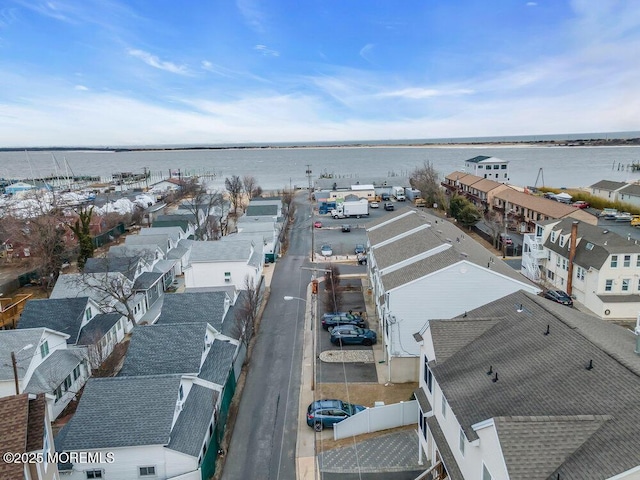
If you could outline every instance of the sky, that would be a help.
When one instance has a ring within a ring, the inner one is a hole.
[[[234,0],[0,0],[0,147],[111,146],[258,143],[444,138],[629,131],[640,130],[640,4],[635,0],[401,0]]]

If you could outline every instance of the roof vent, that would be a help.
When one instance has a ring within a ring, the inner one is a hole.
[[[487,375],[492,375],[493,373],[493,369],[491,364],[488,371],[487,370]]]
[[[590,359],[589,364],[586,368],[588,370],[592,370],[594,368],[593,365],[593,361],[594,360]]]
[[[445,240],[446,241],[450,243],[452,243],[452,240],[451,239],[447,237]]]
[[[498,380],[498,375],[496,371],[495,374],[495,375],[493,379],[492,380],[493,383],[496,383]]]
[[[602,233],[604,234],[607,234],[609,231],[605,229],[605,231],[604,229]]]
[[[546,336],[550,334],[550,326],[548,323],[547,328],[544,334]]]
[[[468,256],[468,254],[464,252],[460,252],[460,256],[464,258],[467,258]]]
[[[522,304],[520,304],[517,310],[518,313],[521,313],[524,309]]]

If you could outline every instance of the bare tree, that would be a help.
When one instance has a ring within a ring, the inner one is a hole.
[[[235,313],[234,324],[234,333],[245,346],[247,348],[255,332],[255,326],[262,301],[262,293],[260,284],[255,284],[248,274],[244,280],[244,284],[245,288],[241,294],[241,302]]]
[[[492,210],[488,210],[484,215],[484,220],[483,222],[490,232],[494,248],[498,248],[498,241],[501,233],[504,229],[504,225],[502,215],[498,212]]]
[[[222,194],[218,192],[208,193],[206,189],[203,185],[199,184],[192,188],[192,193],[190,197],[182,202],[180,207],[190,212],[193,216],[193,220],[195,224],[195,240],[217,240],[223,232],[223,215],[222,208],[224,201]]]
[[[327,311],[334,312],[338,312],[342,310],[343,300],[342,290],[340,288],[340,274],[339,267],[331,262],[328,269],[329,271],[325,273],[325,286],[323,302]]]
[[[234,175],[230,178],[226,177],[225,182],[225,186],[228,193],[230,201],[234,209],[234,214],[237,214],[237,210],[241,203],[241,196],[243,189],[243,185],[242,181],[239,176]]]
[[[445,198],[440,184],[439,173],[430,162],[425,161],[421,167],[415,169],[410,176],[410,183],[412,187],[420,191],[428,206],[431,207],[436,203],[440,209],[445,208]]]
[[[254,176],[246,175],[242,178],[244,192],[248,199],[250,200],[255,197],[258,189],[257,181]]]

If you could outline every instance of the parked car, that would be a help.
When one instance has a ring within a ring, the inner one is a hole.
[[[387,201],[391,199],[390,195],[388,194],[382,194],[381,196],[381,200],[383,201]]]
[[[322,431],[324,428],[331,427],[335,424],[367,408],[362,405],[352,404],[335,399],[325,399],[313,402],[308,406],[307,413],[307,422],[308,426],[312,427],[317,431]]]
[[[571,297],[565,292],[560,290],[549,290],[545,292],[544,297],[546,298],[567,306],[573,306],[573,301]]]
[[[346,233],[351,231],[351,226],[347,224],[344,224],[343,223],[341,231]]]
[[[321,320],[322,328],[326,330],[330,328],[335,327],[341,325],[354,325],[360,327],[366,327],[367,325],[365,320],[359,315],[355,315],[351,313],[345,312],[335,312],[331,313],[326,313],[322,316]]]
[[[340,325],[331,329],[331,342],[335,345],[350,345],[354,344],[358,345],[371,346],[377,342],[377,336],[376,332],[372,330],[351,325]]]
[[[321,246],[321,254],[326,257],[332,256],[333,253],[331,245],[326,244]]]
[[[384,210],[388,211],[392,211],[394,210],[394,206],[393,203],[389,202],[386,202],[384,205]]]
[[[513,242],[510,236],[503,233],[499,235],[501,240],[505,245],[512,245],[513,243]]]
[[[379,202],[375,201],[370,203],[370,208],[379,208]]]
[[[582,209],[588,208],[590,206],[587,202],[583,201],[577,201],[572,204],[573,208],[574,207]]]
[[[315,221],[314,224],[314,228],[322,228],[322,226],[323,226],[321,221]]]
[[[365,253],[366,250],[364,244],[356,244],[354,250],[355,254],[360,254]]]
[[[364,254],[358,254],[357,257],[357,261],[359,265],[366,265],[367,263],[367,256]]]

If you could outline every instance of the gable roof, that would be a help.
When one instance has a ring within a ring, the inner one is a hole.
[[[238,240],[234,242],[206,241],[195,241],[191,243],[191,248],[190,263],[228,262],[248,262],[253,252],[253,245],[251,241]]]
[[[187,324],[173,324],[142,326],[136,327],[133,331],[123,366],[118,375],[123,376],[133,376],[163,374],[199,374],[207,327],[207,323],[189,323]]]
[[[379,247],[374,247],[374,254],[378,268],[383,269],[436,248],[445,243],[433,233],[430,228],[424,228],[419,230]]]
[[[84,319],[85,313],[89,299],[88,297],[79,297],[75,298],[37,299],[27,301],[18,324],[18,329],[38,328],[42,327],[68,334],[67,343],[72,344],[77,343],[81,326]]]
[[[597,189],[615,191],[627,185],[625,182],[621,182],[608,180],[602,180],[597,182],[588,188]]]
[[[594,424],[576,433],[586,440],[560,463],[554,466],[553,478],[559,473],[561,478],[608,478],[637,466],[640,462],[640,453],[636,447],[640,439],[640,413],[635,400],[640,394],[640,359],[635,353],[635,336],[631,331],[521,291],[467,312],[467,320],[493,318],[499,321],[444,360],[432,362],[432,371],[469,441],[478,438],[473,426],[488,419],[499,417],[572,417],[571,422],[585,415],[612,417],[600,426]],[[543,459],[545,446],[529,442],[527,437],[521,439]],[[442,330],[432,338],[435,345],[447,335],[446,322],[442,322]],[[491,365],[494,375],[486,375]],[[586,369],[592,360],[593,369]],[[492,381],[496,373],[499,381]],[[597,423],[604,419],[593,418]],[[548,325],[550,334],[545,335]]]
[[[466,345],[470,343],[498,323],[498,319],[480,319],[466,320],[464,317],[450,320],[429,320],[428,325],[432,336],[439,341],[433,343],[434,351],[437,362],[444,362]]]
[[[279,208],[278,205],[260,205],[250,204],[246,210],[246,215],[250,217],[253,216],[277,216],[279,212],[278,211]]]
[[[181,227],[177,226],[170,226],[166,227],[141,228],[137,234],[141,236],[165,234],[175,243],[185,236],[185,232]]]
[[[512,189],[497,192],[494,197],[507,202],[510,207],[514,204],[542,214],[551,218],[562,218],[576,212],[576,208],[564,203],[542,197],[528,194]]]
[[[124,244],[122,245],[114,245],[109,248],[107,256],[110,260],[116,258],[125,258],[124,264],[127,262],[132,263],[138,261],[135,259],[139,258],[151,264],[157,259],[161,252],[160,248],[156,244],[142,245]],[[110,269],[106,271],[114,271],[114,269]]]
[[[156,325],[182,323],[191,323],[195,322],[204,323],[209,323],[212,327],[218,331],[222,331],[222,326],[225,313],[225,300],[229,298],[226,292],[220,291],[212,292],[188,292],[165,295],[161,313],[156,323]]]
[[[633,196],[640,196],[640,185],[638,184],[630,184],[619,190],[620,195],[621,194]]]
[[[124,317],[122,314],[115,312],[99,314],[93,317],[90,322],[81,329],[77,343],[79,345],[89,345],[94,344],[99,340],[115,325],[117,321]]]
[[[33,358],[37,354],[41,339],[45,332],[45,328],[32,328],[28,329],[8,330],[0,330],[0,356],[3,360],[0,363],[0,380],[14,380],[14,375],[11,362],[11,352],[15,352],[18,375],[19,379],[23,378]],[[32,345],[28,348],[24,349],[27,345]]]
[[[193,457],[198,457],[202,449],[214,412],[219,393],[215,390],[196,384],[194,384],[191,388],[176,422],[172,430],[168,448],[184,453]]]
[[[416,212],[407,208],[402,208],[397,211],[380,219],[373,222],[367,223],[366,228],[367,235],[371,246],[374,246],[411,230],[425,225],[425,221],[421,219],[417,216]]]
[[[500,183],[490,179],[486,179],[482,178],[481,180],[472,184],[472,188],[482,192],[486,193],[494,189],[501,187],[503,189],[512,188],[507,185]]]
[[[216,338],[213,342],[209,352],[203,364],[198,377],[218,385],[224,386],[233,367],[233,359],[238,346],[230,342]]]
[[[119,272],[125,275],[128,279],[132,280],[135,278],[138,268],[144,260],[136,254],[139,252],[131,252],[131,255],[127,256],[119,256],[115,254],[120,250],[116,249],[112,253],[110,248],[110,253],[107,257],[91,258],[87,259],[83,271],[86,273]]]
[[[80,363],[86,359],[86,353],[85,349],[77,348],[69,348],[67,349],[57,349],[47,356],[44,360],[34,371],[28,383],[24,388],[24,392],[31,393],[50,393],[61,384],[64,380]]]
[[[99,305],[103,305],[106,303],[112,303],[113,297],[104,289],[109,290],[108,286],[112,285],[116,286],[129,284],[133,283],[120,272],[97,272],[99,273],[81,274],[65,274],[59,276],[49,298],[67,298],[88,297],[94,300]]]
[[[169,249],[169,242],[170,236],[167,234],[160,233],[156,234],[134,235],[129,235],[125,237],[125,247],[134,246],[157,246],[161,250],[163,254],[166,254]],[[173,228],[179,228],[178,226]]]
[[[171,428],[180,386],[181,376],[177,375],[152,375],[154,376],[90,378],[85,385],[82,398],[74,415],[56,439],[56,448],[61,451],[84,450],[151,445],[165,445],[169,443]]]
[[[593,267],[600,270],[611,254],[640,253],[640,245],[615,233],[583,222],[578,222],[578,236],[574,261],[578,265],[586,269]],[[556,241],[552,243],[550,234],[543,246],[568,259],[570,240],[565,241],[564,246],[560,247],[560,236],[570,235],[574,219],[569,218],[562,220],[550,228],[556,233]]]
[[[144,272],[137,277],[134,284],[134,290],[147,290],[157,283],[161,279],[163,275],[162,273],[155,271],[150,272]]]

